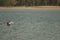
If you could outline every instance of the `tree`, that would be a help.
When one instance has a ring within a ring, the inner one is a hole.
[[[14,6],[16,4],[16,0],[0,0],[0,6]]]
[[[0,6],[16,6],[14,5],[19,6],[45,6],[49,5],[50,6],[54,6],[58,5],[59,7],[60,3],[60,0],[0,0]]]
[[[60,0],[57,0],[57,6],[60,6]]]

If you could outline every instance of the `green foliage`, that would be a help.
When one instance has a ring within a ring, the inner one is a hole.
[[[51,6],[57,6],[58,5],[59,7],[60,3],[60,0],[0,0],[0,6],[48,6],[46,5]]]
[[[15,0],[0,0],[0,6],[11,6],[15,5]]]

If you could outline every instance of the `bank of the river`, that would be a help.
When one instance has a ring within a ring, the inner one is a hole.
[[[29,7],[25,7],[21,6],[23,7],[0,7],[0,9],[49,9],[56,10],[60,10],[60,6],[37,6]]]

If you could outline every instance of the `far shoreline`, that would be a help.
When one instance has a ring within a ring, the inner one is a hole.
[[[22,7],[18,6],[20,7],[16,6],[18,7],[0,7],[0,10],[4,9],[2,10],[7,9],[38,9],[45,10],[43,9],[54,10],[60,10],[60,6],[36,6],[28,7],[20,6]]]

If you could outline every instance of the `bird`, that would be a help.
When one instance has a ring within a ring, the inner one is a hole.
[[[14,22],[12,21],[8,22],[7,21],[7,26],[11,26],[9,25],[14,24]]]

